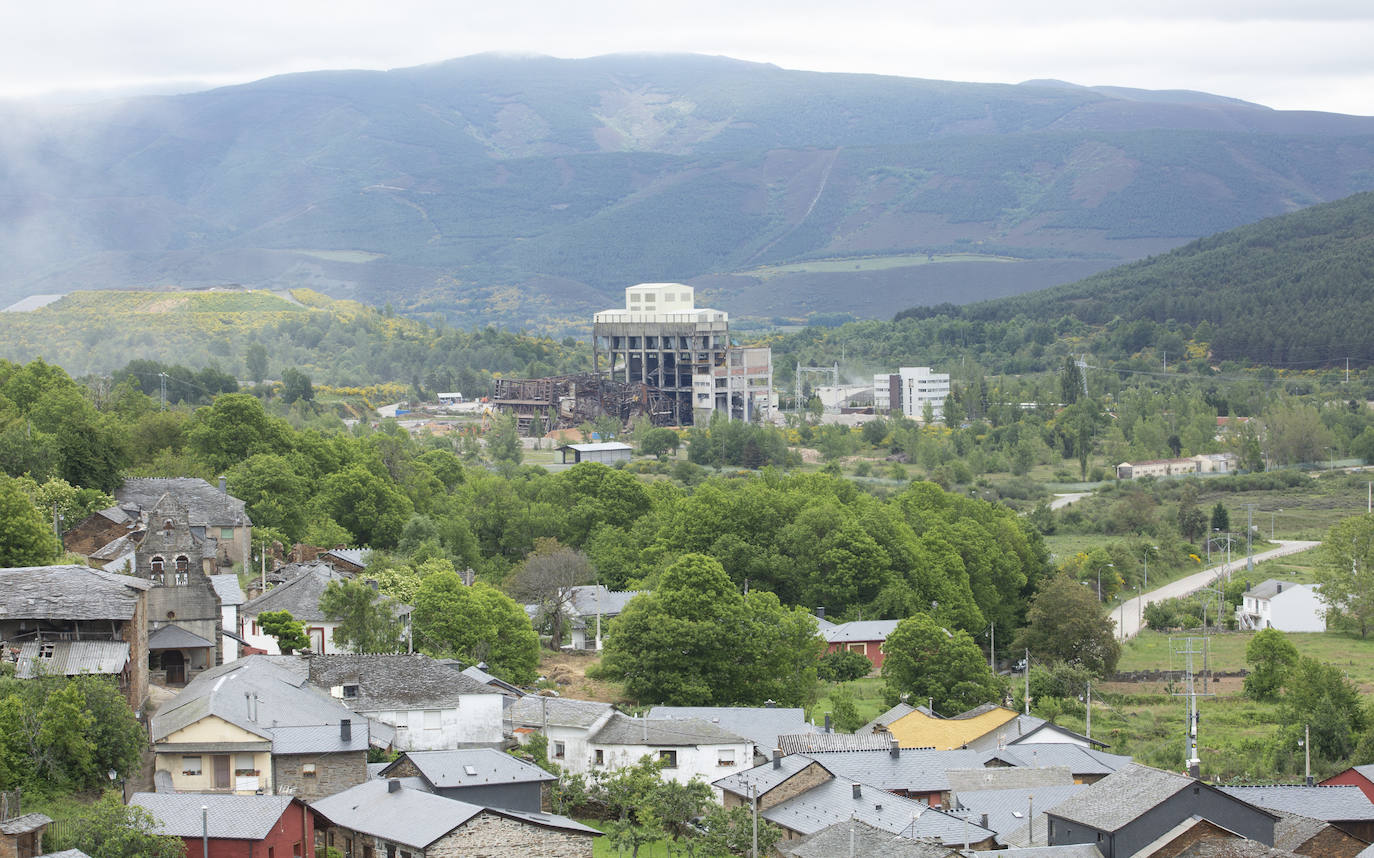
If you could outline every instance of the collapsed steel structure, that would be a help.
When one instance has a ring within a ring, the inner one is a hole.
[[[491,407],[515,416],[520,434],[531,435],[537,417],[542,421],[544,431],[573,428],[603,417],[614,418],[623,426],[644,415],[655,426],[688,425],[692,418],[690,400],[684,403],[647,384],[612,381],[594,373],[529,379],[494,379]]]

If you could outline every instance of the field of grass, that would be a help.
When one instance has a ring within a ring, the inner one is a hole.
[[[1300,654],[1340,667],[1365,693],[1374,693],[1374,637],[1365,639],[1339,632],[1321,633],[1292,633],[1288,635]],[[1180,635],[1168,635],[1146,629],[1124,647],[1118,666],[1119,671],[1133,671],[1183,669],[1182,658],[1171,653],[1171,637],[1177,647]],[[1238,671],[1245,668],[1245,649],[1254,633],[1248,632],[1225,632],[1209,636],[1209,666],[1216,671]]]
[[[993,262],[1012,263],[1023,261],[1012,257],[982,254],[966,253],[962,254],[914,254],[816,260],[777,266],[766,266],[738,273],[767,279],[785,274],[808,273],[836,273],[857,271],[872,271],[951,262]]]
[[[1236,493],[1209,491],[1205,480],[1201,484],[1199,507],[1207,510],[1219,500],[1229,509],[1232,530],[1240,533],[1243,538],[1248,516],[1241,503],[1256,504],[1253,523],[1260,536],[1267,537],[1272,531],[1276,539],[1321,539],[1329,528],[1343,519],[1366,512],[1368,500],[1368,482],[1374,479],[1374,472],[1353,474],[1319,474],[1304,484],[1286,489]]]
[[[888,709],[883,699],[883,679],[879,676],[873,675],[844,684],[853,695],[859,717],[866,723]],[[823,725],[825,715],[834,711],[830,698],[830,693],[839,688],[841,684],[821,683],[821,690],[816,702],[806,709],[807,719]]]

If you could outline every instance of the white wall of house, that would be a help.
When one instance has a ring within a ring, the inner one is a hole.
[[[1259,600],[1262,608],[1268,607],[1261,615],[1264,620],[1260,628],[1272,626],[1285,632],[1322,632],[1326,630],[1325,605],[1319,600],[1315,588],[1309,585],[1284,586],[1283,592],[1275,594],[1268,600]]]
[[[239,605],[222,605],[221,628],[239,633],[239,622],[238,617]],[[239,655],[239,642],[225,635],[220,634],[221,661],[227,663],[237,659]]]
[[[592,759],[588,738],[595,730],[600,728],[602,722],[598,721],[593,728],[550,725],[544,731],[548,738],[548,759],[575,774],[584,774],[590,771]]]
[[[333,642],[332,634],[338,623],[328,622],[304,622],[305,631],[311,640],[311,651],[320,654],[350,652],[348,648],[340,647]],[[255,622],[256,617],[244,617],[242,636],[254,647],[265,650],[269,655],[280,655],[281,653],[275,638],[262,632]]]
[[[502,694],[473,694],[461,696],[457,707],[442,709],[376,710],[364,712],[367,717],[396,728],[394,747],[401,751],[447,750],[477,743],[497,744],[503,741],[502,712]]]
[[[590,744],[592,768],[618,769],[633,765],[646,755],[658,760],[664,753],[673,755],[674,764],[661,769],[661,777],[685,784],[696,776],[709,783],[724,776],[753,767],[753,742],[740,743],[687,746],[624,745],[620,744]],[[597,765],[597,751],[601,752],[600,765]]]

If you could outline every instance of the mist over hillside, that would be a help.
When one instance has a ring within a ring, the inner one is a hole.
[[[1374,118],[1275,110],[1210,94],[1073,86],[1051,80],[1002,85],[792,71],[724,58],[687,55],[621,55],[582,60],[482,55],[414,68],[298,74],[196,93],[82,105],[0,106],[7,133],[0,145],[0,299],[79,289],[237,284],[274,289],[303,287],[404,310],[443,312],[454,325],[490,321],[521,327],[554,328],[585,323],[590,312],[620,303],[622,286],[672,278],[701,286],[700,300],[744,316],[797,318],[830,311],[882,318],[912,305],[972,301],[1063,283],[1242,224],[1374,187]]]

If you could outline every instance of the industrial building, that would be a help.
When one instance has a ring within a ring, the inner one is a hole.
[[[874,409],[879,413],[900,414],[911,419],[921,419],[926,405],[930,404],[934,419],[941,419],[945,401],[950,393],[950,376],[946,373],[937,373],[928,367],[901,367],[897,373],[874,375]]]

